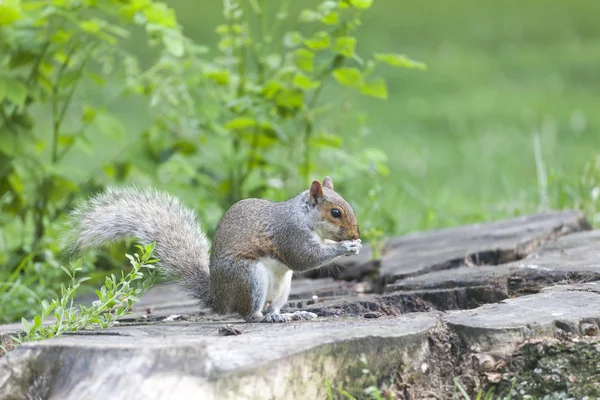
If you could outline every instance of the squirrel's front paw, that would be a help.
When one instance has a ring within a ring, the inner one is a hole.
[[[355,240],[349,240],[340,242],[341,246],[344,251],[343,255],[348,256],[354,255],[358,255],[360,250],[362,247],[361,241],[362,240],[359,239]]]

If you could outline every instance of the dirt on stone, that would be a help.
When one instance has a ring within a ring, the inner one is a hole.
[[[395,371],[386,382],[381,383],[381,394],[392,394],[392,398],[406,400],[457,399],[477,398],[530,400],[537,399],[600,399],[600,336],[586,336],[557,331],[557,337],[527,340],[520,344],[514,353],[504,356],[477,353],[465,348],[456,334],[441,325],[430,334],[429,341],[431,354],[428,362],[423,364],[418,372]],[[463,389],[469,397],[462,395]],[[597,335],[597,329],[590,333]]]
[[[431,331],[428,338],[430,353],[427,361],[423,363],[417,371],[400,366],[383,378],[380,384],[380,391],[383,397],[401,400],[413,400],[452,399],[455,392],[454,378],[459,376],[464,387],[471,391],[477,390],[483,383],[479,373],[471,361],[471,355],[464,347],[458,335],[441,323]]]
[[[498,387],[496,393],[502,393],[513,384],[513,388],[508,398],[521,399],[595,399],[600,398],[600,336],[573,336],[568,334],[561,338],[548,338],[525,341],[519,348],[507,361],[503,374],[503,378]]]

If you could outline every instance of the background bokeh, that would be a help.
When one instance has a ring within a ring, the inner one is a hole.
[[[567,206],[557,193],[552,194],[547,205],[540,197],[535,152],[535,135],[539,135],[541,158],[552,190],[559,192],[567,185],[575,186],[600,145],[600,96],[600,27],[597,20],[600,10],[600,2],[580,0],[571,2],[463,0],[449,2],[376,0],[363,17],[363,24],[357,32],[360,52],[389,51],[404,53],[427,64],[427,72],[408,70],[384,70],[390,93],[388,102],[357,96],[351,99],[368,118],[370,133],[366,142],[387,152],[391,174],[380,194],[383,204],[398,222],[394,233],[536,211],[541,206]],[[188,35],[212,46],[215,39],[214,26],[221,16],[220,2],[207,2],[200,8],[182,0],[171,1]],[[370,187],[370,183],[358,181],[344,188],[351,198],[358,198]],[[295,1],[299,9],[316,3],[307,1]]]
[[[0,196],[2,208],[0,217],[0,319],[11,320],[28,313],[39,300],[54,292],[63,274],[58,267],[67,260],[60,237],[65,231],[65,215],[76,203],[110,184],[152,185],[176,195],[197,210],[209,235],[228,205],[240,197],[255,196],[280,201],[307,187],[305,181],[331,174],[338,190],[354,205],[367,240],[379,244],[383,237],[409,232],[501,218],[549,209],[576,208],[584,210],[593,224],[600,225],[600,112],[600,25],[600,3],[594,0],[554,1],[429,0],[413,1],[377,0],[360,15],[361,26],[351,34],[357,38],[356,54],[367,59],[375,52],[404,54],[428,68],[378,68],[376,74],[387,81],[388,100],[361,95],[357,90],[337,85],[329,75],[319,104],[327,104],[312,122],[326,133],[315,146],[308,174],[301,164],[304,104],[296,110],[298,119],[290,122],[260,103],[255,115],[279,126],[260,137],[266,148],[244,155],[255,170],[242,190],[234,191],[237,171],[229,142],[234,129],[223,108],[242,115],[235,96],[208,82],[221,72],[223,53],[218,51],[225,22],[222,2],[170,0],[163,5],[145,0],[119,2],[118,8],[94,9],[96,2],[82,2],[91,9],[81,11],[73,1],[57,1],[2,3],[0,23],[0,97],[4,119],[0,129]],[[121,266],[126,245],[98,254],[89,265],[92,282],[103,281],[107,271]],[[292,0],[282,31],[311,31],[297,20],[304,9],[315,9],[328,1]],[[193,43],[209,50],[200,59],[180,57],[180,32],[176,20]],[[93,19],[97,15],[132,35],[112,42],[101,36],[103,32],[119,35]],[[72,43],[80,43],[55,94],[52,82],[59,73]],[[253,4],[267,4],[270,25],[280,0],[242,2],[247,12]],[[56,115],[62,103],[68,104],[59,128],[55,126]],[[70,94],[81,64],[85,75]],[[52,7],[50,23],[37,7]],[[39,81],[29,71],[39,67]],[[150,36],[164,45],[151,45]],[[43,48],[49,40],[53,54]],[[82,62],[91,53],[93,62]]]

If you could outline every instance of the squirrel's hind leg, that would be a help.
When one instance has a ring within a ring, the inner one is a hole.
[[[273,291],[267,295],[267,300],[269,300],[269,294],[273,297],[268,308],[266,312],[270,314],[279,314],[282,307],[284,306],[288,299],[291,287],[292,274],[293,274],[291,270],[285,272],[277,281],[272,283]]]
[[[289,296],[293,272],[280,262],[270,259],[261,259],[246,270],[249,272],[246,276],[249,283],[245,286],[249,289],[247,296],[239,296],[239,300],[245,297],[250,299],[250,301],[240,301],[238,310],[247,322],[280,323],[296,320],[316,318],[316,314],[304,311],[297,311],[293,313],[281,313],[281,309],[287,301]],[[262,312],[267,301],[270,303],[265,313]],[[249,303],[250,307],[245,306]]]
[[[313,313],[305,311],[296,311],[293,313],[281,313],[281,308],[284,306],[288,299],[291,287],[291,283],[293,272],[290,270],[285,272],[280,278],[275,280],[276,285],[271,287],[275,289],[266,295],[268,298],[271,294],[274,297],[263,318],[260,322],[288,322],[294,320],[307,320],[316,318],[318,316]]]

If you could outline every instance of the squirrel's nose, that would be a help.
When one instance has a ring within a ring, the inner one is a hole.
[[[356,240],[360,238],[360,232],[359,227],[360,226],[356,225],[356,231],[352,233],[351,238],[351,240]]]

